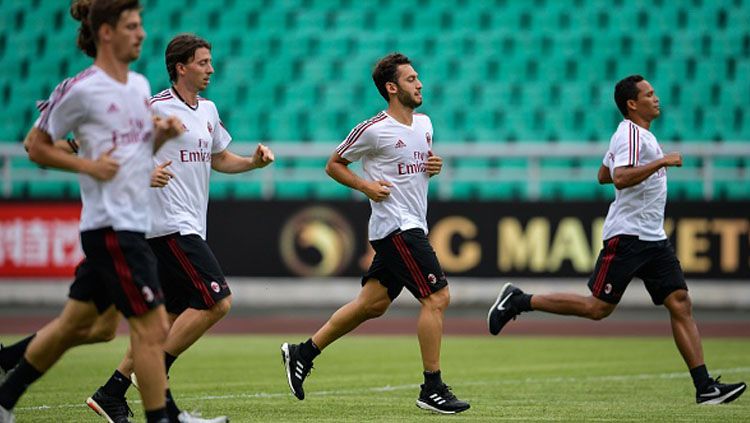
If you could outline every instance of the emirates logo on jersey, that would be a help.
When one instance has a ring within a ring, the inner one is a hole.
[[[210,122],[207,122],[207,129],[210,134],[213,133],[213,127]]]
[[[406,147],[406,145],[400,138],[395,145],[394,147],[397,149],[398,149]]]

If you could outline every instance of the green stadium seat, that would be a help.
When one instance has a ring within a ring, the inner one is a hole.
[[[385,0],[375,3],[340,0],[225,0],[212,2],[152,0],[143,16],[149,36],[134,68],[147,76],[155,93],[169,86],[163,56],[166,42],[178,32],[191,31],[213,42],[216,73],[205,96],[215,101],[228,128],[236,140],[338,143],[355,124],[385,107],[369,76],[378,57],[395,50],[410,55],[424,85],[425,105],[420,109],[433,119],[436,143],[495,142],[517,144],[592,141],[592,148],[604,148],[622,118],[613,104],[613,84],[626,75],[640,72],[653,83],[664,105],[662,117],[654,125],[654,132],[661,141],[709,142],[750,140],[750,113],[746,108],[750,97],[750,3],[746,0],[699,0],[679,2],[641,0],[602,2],[578,0],[490,1],[459,1],[456,5],[432,0]],[[0,20],[0,93],[7,107],[0,122],[4,140],[20,140],[36,118],[32,102],[46,97],[62,78],[73,76],[92,62],[74,46],[78,23],[69,17],[69,2],[0,0],[3,10]],[[526,198],[525,183],[455,181],[451,183],[452,198]],[[541,193],[565,199],[604,198],[612,187],[552,181]],[[286,198],[338,198],[343,192],[329,184],[303,184],[281,189]],[[261,188],[257,180],[248,185],[221,180],[211,187],[225,197],[259,198]],[[508,166],[502,161],[459,164],[461,171],[504,172]],[[674,181],[676,198],[702,198],[694,181]],[[750,198],[740,184],[717,183],[717,190],[728,198]],[[14,187],[14,192],[42,196],[57,189],[53,183],[45,188]],[[576,172],[579,163],[565,160],[554,165],[562,171]],[[528,163],[521,158],[517,170],[524,171]]]

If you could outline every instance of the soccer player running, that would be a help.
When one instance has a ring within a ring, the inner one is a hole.
[[[24,142],[31,160],[41,165],[79,172],[82,199],[81,240],[86,259],[78,268],[62,313],[38,332],[28,345],[23,357],[0,387],[0,423],[13,422],[11,411],[28,386],[38,379],[70,348],[87,341],[100,312],[115,320],[118,316],[112,305],[128,319],[134,366],[142,385],[141,394],[147,422],[168,422],[165,405],[166,376],[162,351],[167,329],[167,319],[154,256],[147,244],[144,234],[151,228],[148,210],[141,205],[147,203],[151,158],[165,140],[181,133],[181,123],[175,119],[153,119],[148,104],[151,88],[143,76],[129,71],[129,64],[138,58],[145,35],[138,0],[78,0],[71,5],[71,15],[81,22],[77,44],[95,63],[75,77],[63,81],[41,107],[42,112]],[[53,142],[72,131],[81,142],[80,156],[70,155],[54,146]]]
[[[372,78],[380,94],[388,103],[388,109],[355,127],[327,161],[326,173],[338,182],[363,193],[370,199],[372,212],[369,222],[369,240],[376,253],[370,268],[362,278],[362,288],[357,298],[337,310],[311,338],[300,344],[284,343],[281,348],[288,383],[292,393],[300,400],[304,399],[303,383],[312,368],[314,359],[329,345],[367,320],[382,316],[405,286],[421,303],[417,330],[424,371],[424,381],[416,405],[421,408],[447,414],[457,413],[470,408],[468,403],[458,400],[441,378],[440,365],[440,352],[444,312],[451,300],[446,278],[426,235],[427,190],[429,178],[438,174],[442,167],[442,159],[431,152],[433,128],[428,116],[413,111],[422,104],[421,83],[409,59],[401,54],[395,53],[382,58],[375,67]],[[361,159],[366,178],[361,178],[348,168],[349,163]]]
[[[613,312],[633,276],[642,279],[655,305],[663,305],[669,310],[674,341],[690,371],[696,391],[696,402],[700,404],[717,404],[730,402],[739,397],[746,388],[746,383],[724,384],[710,377],[704,361],[700,336],[691,311],[691,302],[680,264],[663,228],[667,190],[666,167],[682,165],[682,156],[676,152],[664,154],[654,135],[650,131],[651,122],[660,115],[659,100],[649,82],[639,75],[631,75],[618,82],[614,91],[614,101],[625,119],[619,125],[611,140],[598,175],[600,184],[614,183],[616,190],[614,202],[610,206],[603,229],[603,246],[588,284],[592,294],[588,296],[564,293],[541,295],[528,294],[509,283],[504,286],[489,311],[487,319],[490,333],[496,336],[508,321],[515,318],[519,313],[535,310],[564,315],[573,315],[595,320],[606,318]]]
[[[215,103],[197,95],[208,86],[213,71],[211,46],[206,40],[191,34],[181,34],[172,39],[166,49],[166,67],[173,86],[152,97],[150,103],[156,116],[174,115],[182,121],[187,130],[183,134],[166,145],[154,157],[155,170],[152,176],[152,185],[163,186],[152,190],[151,209],[154,224],[147,235],[149,245],[157,257],[159,276],[165,295],[165,303],[171,326],[164,344],[163,360],[168,372],[177,357],[191,346],[212,326],[227,314],[231,305],[231,292],[218,262],[206,241],[206,219],[211,169],[225,173],[238,173],[268,166],[275,158],[269,147],[259,144],[251,157],[242,157],[227,150],[231,137],[221,122]],[[134,366],[130,350],[108,381],[87,400],[87,404],[99,414],[114,422],[127,422],[129,409],[124,395],[131,384],[130,376]],[[167,389],[167,411],[171,422],[226,422],[227,418],[202,419],[178,408],[169,389]]]

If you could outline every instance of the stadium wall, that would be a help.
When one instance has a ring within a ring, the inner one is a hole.
[[[211,203],[208,224],[209,242],[223,266],[235,293],[235,304],[256,307],[293,306],[329,306],[348,301],[358,290],[358,277],[369,264],[372,252],[367,243],[366,231],[369,208],[366,202],[223,201]],[[562,290],[585,293],[585,284],[601,245],[600,235],[607,202],[536,203],[432,201],[429,216],[431,241],[451,281],[454,304],[470,306],[482,304],[493,297],[500,283],[512,280],[535,292]],[[64,300],[73,269],[82,256],[77,235],[78,204],[69,202],[5,202],[0,209],[0,304],[59,304]],[[750,219],[744,211],[750,210],[750,203],[692,202],[673,202],[668,205],[666,227],[684,269],[698,307],[750,308]],[[622,303],[628,306],[646,306],[650,302],[642,286],[630,289]]]

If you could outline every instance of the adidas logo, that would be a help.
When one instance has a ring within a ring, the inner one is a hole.
[[[300,380],[302,380],[303,376],[302,375],[304,371],[304,368],[302,364],[298,361],[297,360],[295,367],[295,376]]]
[[[430,399],[439,405],[441,405],[447,401],[444,399],[436,393],[434,393],[428,397],[430,398]]]
[[[406,145],[400,138],[395,145],[396,150],[397,149],[406,147]]]
[[[111,103],[107,110],[107,113],[114,113],[119,112],[119,109],[115,103]]]

